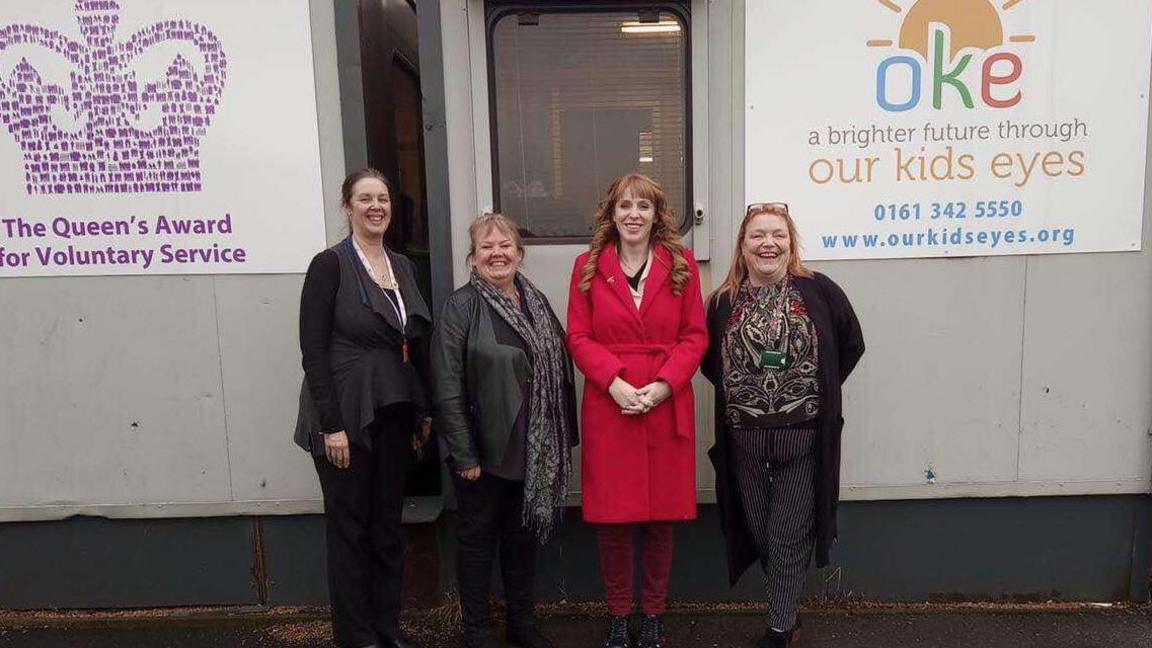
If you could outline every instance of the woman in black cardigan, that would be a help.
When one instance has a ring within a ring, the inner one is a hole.
[[[800,258],[795,227],[785,203],[762,203],[749,206],[740,228],[731,269],[725,281],[710,298],[707,316],[710,345],[701,370],[716,388],[716,443],[709,453],[715,467],[717,495],[727,547],[730,583],[734,584],[752,562],[759,560],[765,570],[769,620],[765,636],[756,644],[761,648],[788,647],[798,624],[796,612],[814,550],[817,566],[827,565],[829,549],[835,537],[840,466],[841,386],[865,351],[860,327],[847,297],[830,278],[805,268]]]
[[[334,640],[340,648],[401,647],[413,645],[401,635],[399,621],[403,547],[400,532],[405,480],[413,453],[427,440],[430,427],[428,349],[431,326],[429,311],[417,287],[413,262],[383,245],[392,214],[391,189],[386,177],[371,168],[349,174],[342,186],[342,203],[350,222],[351,236],[315,256],[305,276],[300,309],[300,340],[305,374],[295,438],[299,445],[312,453],[323,493],[327,528],[328,572]]]

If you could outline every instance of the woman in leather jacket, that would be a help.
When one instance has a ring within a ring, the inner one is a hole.
[[[570,448],[577,443],[572,363],[565,346],[564,332],[546,297],[519,271],[524,250],[514,223],[499,214],[485,214],[469,227],[471,275],[469,283],[455,291],[445,303],[432,343],[436,427],[443,455],[453,477],[458,506],[457,572],[466,647],[495,646],[489,598],[493,557],[498,544],[508,613],[507,638],[510,644],[527,648],[550,648],[553,644],[541,634],[534,612],[535,547],[549,538],[565,505],[571,470]]]

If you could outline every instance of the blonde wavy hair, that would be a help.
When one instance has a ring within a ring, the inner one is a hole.
[[[470,263],[475,255],[478,239],[486,235],[492,230],[497,230],[509,237],[519,252],[522,260],[525,254],[525,248],[519,231],[515,223],[510,219],[498,212],[486,212],[472,221],[469,226],[468,231],[470,243],[469,250],[466,257],[466,262]]]
[[[649,239],[652,245],[659,244],[663,246],[672,260],[672,267],[669,273],[673,294],[680,296],[690,277],[690,272],[676,218],[668,204],[665,192],[657,183],[647,176],[637,173],[630,173],[615,180],[611,185],[604,200],[600,204],[594,218],[595,229],[589,246],[590,256],[582,269],[579,289],[586,293],[590,288],[599,257],[606,245],[619,243],[619,234],[614,221],[615,206],[629,189],[637,199],[646,199],[653,203],[655,215]]]
[[[748,270],[743,253],[743,243],[749,223],[756,217],[765,214],[780,216],[785,223],[790,239],[789,257],[787,271],[791,276],[809,277],[813,276],[812,271],[805,266],[801,260],[799,236],[794,222],[785,203],[760,203],[749,206],[739,228],[730,269],[724,281],[707,299],[712,303],[725,296],[733,297],[748,275]]]

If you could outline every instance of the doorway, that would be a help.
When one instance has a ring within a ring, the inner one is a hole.
[[[432,304],[427,197],[427,183],[424,160],[423,115],[417,35],[417,4],[409,0],[359,0],[360,54],[362,77],[367,164],[383,172],[393,183],[393,218],[385,238],[387,246],[409,257],[415,264],[418,284],[426,302]],[[408,481],[406,496],[437,496],[441,494],[441,467],[435,443],[427,444]]]

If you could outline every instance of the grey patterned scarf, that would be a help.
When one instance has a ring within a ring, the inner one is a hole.
[[[523,523],[543,543],[548,539],[564,509],[571,469],[571,458],[567,442],[570,437],[568,420],[564,413],[567,357],[564,334],[542,293],[523,274],[517,274],[515,280],[521,289],[532,323],[510,298],[482,277],[473,269],[469,283],[495,311],[527,342],[533,358],[531,389],[529,402]]]

